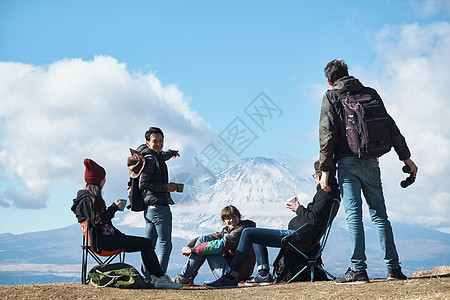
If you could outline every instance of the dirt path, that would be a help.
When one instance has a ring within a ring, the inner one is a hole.
[[[450,299],[450,274],[445,274],[441,276],[434,276],[414,277],[405,281],[387,281],[383,279],[376,279],[367,284],[345,285],[337,285],[333,282],[304,282],[255,287],[248,287],[240,286],[239,288],[222,290],[208,290],[202,287],[187,287],[180,290],[126,290],[114,288],[97,288],[90,285],[82,285],[78,283],[64,283],[11,286],[0,286],[0,299],[96,299],[100,300],[107,299],[127,299],[131,300],[146,299],[337,299]]]

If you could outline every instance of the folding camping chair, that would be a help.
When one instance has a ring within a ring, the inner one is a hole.
[[[314,281],[314,269],[318,268],[324,272],[334,280],[336,277],[323,268],[321,264],[321,256],[326,244],[330,231],[332,223],[339,209],[340,203],[340,199],[335,198],[333,201],[329,216],[326,225],[323,229],[320,235],[314,241],[308,241],[306,248],[301,239],[302,233],[308,224],[308,222],[299,228],[293,233],[287,236],[282,239],[282,246],[288,249],[287,250],[296,252],[300,254],[307,260],[307,264],[294,276],[287,282],[291,282],[301,274],[306,271],[309,266],[311,269],[311,281]],[[314,246],[320,244],[318,251],[312,251],[316,254],[306,255]]]
[[[112,251],[106,251],[104,250],[100,253],[93,251],[89,237],[88,223],[87,220],[81,223],[80,223],[83,234],[82,255],[82,261],[81,284],[88,284],[87,274],[88,260],[88,256],[90,256],[99,264],[108,264],[112,262],[117,256],[120,262],[124,262],[125,258],[125,253],[124,249],[120,249]]]

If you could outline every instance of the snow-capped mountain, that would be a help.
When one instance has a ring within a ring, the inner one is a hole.
[[[272,159],[268,158],[257,157],[241,159],[220,172],[217,181],[212,187],[213,191],[208,202],[218,202],[229,203],[235,205],[245,205],[254,201],[259,204],[278,203],[282,202],[293,196],[306,196],[305,192],[302,187],[305,186],[306,181],[299,180],[294,174],[290,168]],[[309,181],[306,185],[310,186]]]
[[[299,179],[289,167],[269,158],[256,157],[258,158],[246,158],[236,161],[217,175],[217,180],[213,185],[202,188],[203,194],[189,206],[174,207],[173,211],[174,219],[174,235],[181,237],[189,235],[218,231],[223,226],[220,217],[220,211],[224,206],[233,205],[239,209],[243,217],[255,221],[259,227],[280,228],[285,228],[289,220],[295,215],[285,207],[286,200],[296,195],[304,205],[309,202],[314,192],[315,183],[311,180]]]
[[[285,207],[286,199],[297,195],[301,204],[306,204],[310,201],[315,190],[315,181],[311,180],[299,179],[289,167],[270,158],[256,157],[258,158],[246,158],[236,161],[219,173],[216,182],[210,186],[203,183],[200,188],[200,181],[190,179],[185,184],[185,190],[182,197],[174,193],[172,195],[177,205],[172,207],[173,219],[173,235],[177,237],[191,237],[195,235],[219,231],[223,225],[220,219],[220,213],[222,208],[227,205],[234,205],[239,209],[244,218],[254,220],[259,227],[280,228],[285,228],[289,220],[295,215]],[[143,227],[144,223],[141,214],[128,214],[123,223],[125,225]],[[196,192],[191,194],[191,190]]]

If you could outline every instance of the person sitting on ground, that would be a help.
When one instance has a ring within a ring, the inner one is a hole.
[[[319,169],[319,161],[314,162],[315,174],[315,178],[317,182],[316,193],[312,201],[305,207],[299,204],[297,197],[293,203],[287,202],[286,206],[298,215],[289,222],[288,230],[282,230],[262,228],[247,228],[243,230],[242,235],[236,250],[236,254],[231,262],[230,266],[222,277],[215,281],[206,285],[206,287],[211,289],[224,288],[232,288],[238,285],[237,277],[241,271],[243,263],[253,246],[256,256],[258,274],[253,278],[245,282],[248,285],[261,285],[273,283],[273,279],[270,273],[267,248],[265,247],[272,247],[281,248],[281,242],[283,238],[293,233],[305,224],[309,224],[302,236],[303,243],[307,244],[313,242],[322,231],[327,222],[332,206],[333,199],[340,199],[338,185],[335,176],[334,168],[330,173],[329,180],[329,184],[331,191],[325,192],[319,184],[322,173]],[[315,245],[308,245],[311,249]]]
[[[94,252],[99,253],[103,251],[114,251],[118,249],[124,249],[125,252],[141,252],[142,261],[150,272],[150,278],[144,278],[147,282],[152,284],[156,289],[177,289],[183,286],[177,283],[172,282],[168,275],[163,272],[153,248],[152,240],[142,237],[130,236],[124,234],[114,227],[111,221],[115,214],[124,204],[118,199],[107,208],[104,200],[102,197],[102,189],[106,182],[106,170],[91,159],[85,159],[84,164],[86,168],[85,173],[86,188],[78,191],[77,196],[73,201],[71,209],[75,214],[79,223],[87,222],[89,230],[87,234]]]
[[[181,251],[183,255],[188,256],[188,259],[181,273],[176,275],[172,280],[177,283],[181,283],[184,285],[193,285],[194,278],[196,277],[201,266],[207,260],[210,268],[216,279],[221,277],[227,268],[234,255],[243,230],[246,228],[255,227],[255,222],[248,220],[243,220],[240,212],[235,206],[230,205],[223,208],[221,212],[221,218],[225,226],[222,230],[223,231],[197,237],[189,242],[187,246],[183,247]],[[246,280],[251,276],[255,262],[254,253],[242,261],[242,269],[238,280]]]

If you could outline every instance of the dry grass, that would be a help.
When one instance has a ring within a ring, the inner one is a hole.
[[[440,267],[433,270],[416,272],[407,281],[389,281],[382,279],[374,279],[369,284],[337,285],[333,281],[323,282],[303,282],[287,284],[278,284],[269,286],[251,287],[240,286],[239,288],[222,290],[208,290],[202,287],[187,287],[180,290],[128,290],[113,288],[96,288],[90,285],[83,285],[76,283],[64,283],[11,286],[0,286],[0,299],[127,299],[133,300],[144,299],[443,299],[450,299],[450,267]]]

